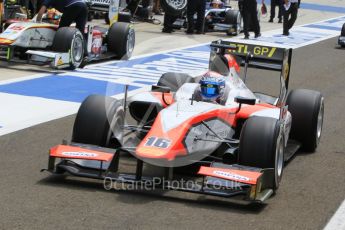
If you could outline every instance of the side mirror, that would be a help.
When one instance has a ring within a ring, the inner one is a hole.
[[[172,90],[168,87],[164,86],[152,85],[151,91],[156,92],[166,93],[170,93],[171,91]]]
[[[240,104],[255,105],[256,101],[256,99],[254,98],[247,98],[239,96],[237,96],[234,101]]]

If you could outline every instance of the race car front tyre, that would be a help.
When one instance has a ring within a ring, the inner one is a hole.
[[[230,9],[226,11],[225,19],[225,23],[229,25],[235,25],[235,31],[230,31],[232,30],[227,31],[227,35],[237,35],[242,31],[243,27],[243,21],[242,16],[240,12],[241,11],[235,10]]]
[[[80,31],[76,28],[72,27],[61,27],[63,28],[59,28],[55,35],[52,46],[52,51],[57,52],[70,53],[70,69],[74,69],[79,67],[82,64],[84,57],[85,42],[84,37]]]
[[[321,93],[316,91],[304,89],[297,89],[290,92],[287,98],[286,104],[288,105],[288,109],[291,114],[292,118],[292,125],[290,133],[290,138],[299,141],[302,145],[302,149],[308,152],[314,152],[316,149],[320,141],[322,131],[324,111],[324,99]]]
[[[341,33],[340,37],[345,37],[345,22],[342,27]],[[345,46],[343,43],[341,44],[340,44],[343,49]]]
[[[135,44],[135,32],[131,25],[131,24],[123,22],[115,22],[117,23],[113,23],[109,29],[108,34],[108,50],[116,54],[117,58],[123,59],[125,60],[131,57]]]
[[[278,189],[283,173],[284,159],[284,139],[280,128],[280,124],[277,119],[265,117],[250,117],[243,125],[240,137],[239,154],[239,164],[242,165],[260,168],[274,168],[274,175],[272,178],[271,185],[273,190]]]
[[[194,83],[195,81],[195,79],[189,75],[187,74],[181,73],[167,72],[169,73],[164,73],[160,78],[157,84],[159,86],[164,86],[169,87],[172,92],[176,92],[184,83]]]
[[[122,146],[123,137],[124,111],[122,104],[116,99],[99,95],[90,95],[82,102],[75,119],[72,136],[72,142],[95,145],[99,146],[116,148]]]
[[[160,0],[160,2],[161,6],[165,13],[167,13],[171,15],[178,16],[186,9],[187,5],[187,0]]]

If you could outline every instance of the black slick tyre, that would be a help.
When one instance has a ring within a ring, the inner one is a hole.
[[[291,91],[288,95],[286,104],[288,105],[288,109],[291,114],[292,118],[292,125],[290,133],[290,138],[299,141],[302,145],[302,150],[309,152],[314,152],[318,146],[321,136],[323,123],[324,109],[324,99],[321,93],[316,91],[304,89],[297,89]]]
[[[72,138],[72,142],[95,145],[105,147],[112,147],[116,148],[121,146],[123,137],[122,133],[122,128],[124,121],[124,110],[122,104],[117,100],[113,98],[99,95],[90,95],[83,101],[80,107],[76,116],[73,128]]]
[[[260,168],[274,168],[274,175],[270,182],[273,190],[278,189],[283,173],[284,159],[284,139],[281,133],[279,121],[273,118],[263,117],[252,117],[247,119],[242,129],[240,137],[239,154],[239,164],[242,165]]]

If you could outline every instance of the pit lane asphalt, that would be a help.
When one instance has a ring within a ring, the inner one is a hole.
[[[150,193],[105,191],[101,183],[91,180],[56,177],[38,171],[47,166],[47,154],[49,147],[60,143],[63,138],[70,139],[74,115],[0,137],[1,160],[0,169],[0,202],[1,206],[0,229],[149,229],[318,229],[322,229],[345,197],[345,174],[344,170],[345,160],[345,146],[344,142],[345,119],[343,115],[345,94],[344,63],[344,50],[336,48],[336,38],[294,50],[290,86],[292,88],[305,88],[319,90],[325,95],[325,113],[324,128],[321,142],[316,154],[299,154],[286,166],[280,188],[275,196],[268,200],[267,205],[245,205],[235,204],[227,200],[186,193],[168,192],[162,196]]]

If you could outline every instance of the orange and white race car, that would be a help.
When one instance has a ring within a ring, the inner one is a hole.
[[[285,163],[300,149],[304,151],[315,152],[321,137],[324,109],[324,98],[320,92],[303,89],[292,90],[288,93],[288,88],[292,50],[283,48],[244,44],[221,41],[211,43],[211,53],[209,70],[225,76],[225,85],[228,89],[224,95],[223,100],[216,103],[202,100],[197,95],[200,79],[186,74],[176,73],[164,73],[151,91],[139,93],[120,101],[113,98],[96,95],[89,96],[81,105],[75,120],[71,142],[65,142],[50,149],[48,172],[100,179],[105,180],[107,186],[112,183],[143,185],[152,188],[169,189],[225,197],[237,197],[252,202],[263,202],[277,190],[282,178]],[[254,93],[245,84],[248,67],[270,70],[280,72],[280,95],[275,97],[260,93]],[[131,153],[136,161],[134,173],[119,172],[119,163],[126,153]],[[156,168],[151,176],[144,172],[148,165]],[[244,66],[244,78],[240,77],[240,66]],[[135,119],[135,125],[125,122],[128,118]],[[158,175],[158,169],[164,169],[164,176]]]

